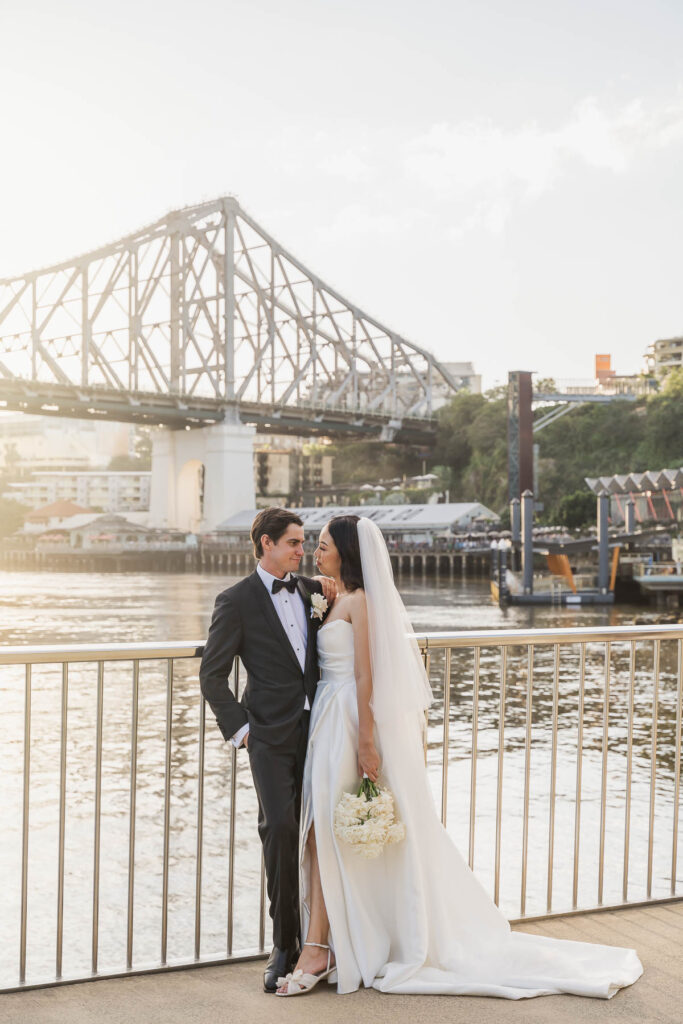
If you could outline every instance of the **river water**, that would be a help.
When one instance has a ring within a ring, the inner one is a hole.
[[[0,644],[204,641],[216,594],[235,580],[216,574],[103,574],[2,572],[0,576]],[[53,977],[56,928],[61,668],[47,665],[33,671],[27,981]],[[69,672],[64,903],[64,976],[89,973],[91,953],[96,704],[96,667],[73,665]],[[105,668],[103,731],[99,968],[104,971],[125,968],[128,866],[131,694],[131,663],[114,663]],[[136,809],[134,962],[138,965],[158,961],[161,921],[166,665],[159,661],[142,663],[140,671],[137,805]],[[169,887],[168,960],[192,958],[194,948],[199,700],[196,661],[175,662]],[[637,612],[631,607],[585,609],[515,608],[503,611],[490,601],[487,582],[469,580],[426,582],[402,579],[398,583],[416,631],[628,624]],[[0,986],[16,982],[19,956],[24,675],[21,668],[0,669],[3,729],[0,750],[0,796],[4,819],[0,835]],[[230,757],[209,711],[206,724],[201,956],[226,954]],[[501,843],[500,904],[511,917],[520,915],[527,649],[510,650],[506,686]],[[547,900],[554,656],[551,648],[539,648],[535,654],[526,913],[544,913]],[[554,837],[553,910],[572,906],[579,674],[578,651],[567,647],[561,650]],[[587,647],[578,897],[584,907],[597,903],[602,767],[604,644]],[[624,643],[612,646],[607,768],[604,903],[620,902],[623,882],[629,648]],[[500,655],[496,649],[482,650],[473,870],[493,893],[499,742]],[[642,644],[636,658],[628,898],[645,898],[651,780],[653,646]],[[677,653],[674,642],[662,644],[659,696],[652,883],[653,895],[668,895],[671,885]],[[465,858],[470,844],[473,653],[454,652],[452,664],[447,827]],[[256,807],[246,755],[240,751],[237,771],[234,950],[253,948],[258,944],[260,848],[256,831]],[[431,666],[436,698],[430,717],[428,764],[435,798],[441,803],[443,661],[436,655]]]

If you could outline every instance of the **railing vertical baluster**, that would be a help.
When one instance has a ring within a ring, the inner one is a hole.
[[[173,680],[173,661],[170,657],[167,662],[166,726],[165,731],[165,772],[164,805],[163,848],[162,883],[161,954],[161,962],[164,966],[167,961],[169,873],[170,822],[172,730]]]
[[[28,662],[25,667],[24,728],[23,790],[22,829],[21,903],[20,938],[20,967],[19,978],[21,984],[25,981],[26,973],[27,915],[28,883],[29,814],[30,774],[31,711],[32,666]]]
[[[101,800],[102,763],[103,694],[104,676],[104,662],[98,660],[97,689],[96,731],[96,763],[95,786],[94,831],[93,884],[92,907],[92,934],[91,967],[92,973],[96,975],[98,968],[99,922],[99,898],[100,852]]]
[[[424,756],[425,765],[427,765],[428,755],[428,738],[429,716],[429,709],[425,707],[424,716],[424,730],[423,734]],[[425,671],[428,679],[430,678],[431,654],[429,648],[426,648],[423,654],[423,662],[425,667]]]
[[[683,704],[683,640],[679,639],[677,643],[678,667],[677,675],[676,728],[674,778],[674,799],[672,843],[671,890],[671,895],[676,895],[676,885],[678,838],[680,788],[681,750],[681,736]]]
[[[495,853],[494,902],[499,906],[501,848],[502,838],[502,805],[503,783],[504,737],[505,718],[507,659],[508,653],[507,646],[503,645],[501,649],[501,657],[499,703],[498,756],[497,791],[496,798],[496,828]]]
[[[231,757],[230,808],[229,837],[228,912],[227,929],[227,955],[231,957],[233,949],[234,892],[234,852],[236,817],[236,788],[237,754],[236,748],[232,744]],[[236,660],[234,669],[235,691],[235,698],[239,700],[239,681],[240,669],[239,660]]]
[[[128,970],[132,969],[134,918],[134,883],[135,861],[136,805],[137,770],[138,727],[139,687],[139,662],[136,658],[133,662],[131,721],[129,820],[128,879],[126,960]]]
[[[473,870],[474,860],[475,835],[476,797],[476,779],[478,744],[478,716],[480,672],[480,646],[474,646],[474,667],[473,690],[471,755],[470,784],[470,810],[469,833],[469,852],[468,861],[470,869]]]
[[[263,951],[265,947],[266,908],[266,884],[265,861],[262,850],[261,852],[260,890],[259,929],[259,951]]]
[[[605,648],[604,683],[603,706],[602,762],[601,776],[600,827],[599,850],[598,886],[598,905],[602,905],[603,899],[605,847],[606,811],[606,798],[608,755],[609,710],[610,690],[611,649],[611,642],[606,641]]]
[[[527,647],[527,682],[526,705],[525,746],[524,793],[523,817],[522,858],[522,869],[520,907],[520,914],[524,917],[526,906],[527,870],[528,866],[529,814],[532,723],[533,678],[534,660],[534,647],[530,643]]]
[[[450,708],[451,653],[451,649],[446,647],[445,654],[444,682],[443,723],[442,777],[442,796],[441,819],[442,823],[446,828],[447,820],[448,776]]]
[[[586,656],[586,646],[582,643],[580,647],[580,659],[577,740],[576,779],[575,802],[574,845],[572,904],[573,909],[577,909],[578,899],[578,887],[580,848],[581,803],[582,793],[582,769],[583,747],[584,717],[585,682]]]
[[[560,644],[555,644],[554,651],[553,693],[552,718],[550,787],[549,802],[548,851],[547,886],[547,912],[550,913],[552,906],[554,855],[555,811],[556,795],[557,767],[558,725],[560,654]]]
[[[656,789],[657,736],[658,716],[658,698],[661,654],[661,641],[657,639],[654,643],[654,657],[652,711],[651,745],[650,786],[649,817],[648,843],[647,878],[647,898],[651,899],[652,889],[653,857],[654,824]]]
[[[194,951],[195,959],[199,959],[201,947],[201,920],[203,841],[205,746],[205,700],[200,693],[199,701],[198,771],[197,798],[197,833],[196,856],[195,909],[195,934]]]
[[[66,750],[67,728],[68,684],[68,662],[63,662],[62,667],[60,749],[59,817],[58,856],[57,920],[56,953],[56,978],[60,979],[62,975],[63,943],[64,872],[66,791]]]
[[[634,713],[635,679],[636,659],[636,641],[631,641],[630,646],[627,724],[626,780],[625,799],[624,852],[622,896],[624,903],[628,898],[631,812],[632,769]]]

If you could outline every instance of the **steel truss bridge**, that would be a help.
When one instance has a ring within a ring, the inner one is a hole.
[[[349,434],[427,444],[434,437],[433,396],[437,387],[441,396],[456,392],[457,384],[429,352],[410,343],[344,299],[280,246],[230,197],[173,211],[148,227],[107,246],[64,263],[0,281],[0,408],[34,413],[83,418],[97,417],[182,428],[232,421],[255,424],[259,430],[339,436]]]

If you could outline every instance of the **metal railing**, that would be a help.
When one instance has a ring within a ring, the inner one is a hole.
[[[647,682],[649,705],[649,796],[647,838],[646,902],[653,900],[653,862],[658,754],[662,644],[675,648],[675,667],[671,673],[674,714],[672,767],[670,898],[677,895],[678,840],[683,692],[683,626],[648,626],[585,629],[539,629],[528,631],[473,631],[453,634],[429,633],[417,635],[431,676],[436,655],[441,655],[443,680],[443,730],[441,772],[441,820],[447,826],[450,712],[453,652],[474,651],[471,700],[470,781],[468,863],[474,869],[481,664],[482,649],[496,648],[499,667],[493,897],[498,904],[500,895],[504,762],[506,746],[506,693],[509,680],[509,657],[512,650],[522,648],[524,662],[524,766],[519,917],[526,917],[532,739],[534,708],[535,654],[538,648],[552,650],[548,794],[546,911],[535,918],[553,914],[553,880],[556,855],[555,845],[561,649],[578,646],[576,702],[574,823],[571,909],[586,911],[604,906],[606,816],[608,804],[608,758],[610,747],[611,704],[614,645],[628,645],[627,667],[622,682],[626,698],[619,724],[626,727],[622,886],[621,899],[611,906],[629,904],[629,859],[634,748],[636,662],[639,645],[651,644],[651,670]],[[602,647],[600,738],[600,808],[596,898],[581,908],[578,894],[587,671],[587,652],[590,644]]]
[[[20,852],[19,942],[16,978],[0,985],[2,991],[263,956],[266,940],[265,875],[255,834],[251,856],[259,857],[258,947],[234,950],[238,777],[238,759],[234,747],[220,748],[223,763],[229,762],[227,834],[212,836],[227,848],[227,916],[224,949],[207,957],[202,951],[203,854],[207,831],[205,816],[205,708],[196,679],[201,645],[190,643],[0,647],[1,674],[23,672],[23,732],[15,741],[23,750],[16,769],[20,791],[20,822],[5,821],[5,834],[16,834]],[[608,906],[629,904],[634,772],[648,781],[647,832],[637,836],[647,844],[643,902],[676,897],[683,686],[683,625],[547,630],[478,631],[416,634],[437,696],[428,716],[430,771],[441,796],[441,819],[447,826],[450,801],[460,801],[455,827],[462,832],[469,865],[474,869],[478,833],[490,818],[490,839],[484,845],[493,862],[492,877],[482,879],[500,904],[502,865],[519,893],[519,917],[556,914],[555,879],[571,854],[571,910],[580,911],[605,905],[605,869],[613,875],[614,857],[606,852],[608,801],[616,786],[623,795],[621,897]],[[69,824],[67,810],[70,675],[78,664],[96,668],[95,692],[86,689],[95,731],[94,757],[89,770],[92,782],[92,845],[78,850],[79,859],[92,857],[90,960],[63,977],[64,945],[65,845]],[[27,938],[31,928],[45,929],[44,906],[30,907],[30,844],[42,841],[31,831],[32,706],[40,665],[59,672],[59,717],[54,713],[55,741],[57,872],[53,977],[27,975]],[[117,690],[128,673],[125,663],[130,663],[126,857],[125,964],[103,971],[100,966],[103,740],[106,679],[115,664]],[[141,746],[139,727],[141,665],[163,664],[164,720],[158,722],[159,772],[164,780],[155,802],[161,834],[161,905],[158,961],[138,962],[135,955],[136,824]],[[196,716],[196,762],[189,781],[194,788],[195,841],[191,955],[169,958],[170,848],[172,829],[174,731],[186,723],[188,707]],[[587,831],[581,815],[585,804],[584,779],[588,753],[599,766],[599,828],[590,874],[597,874],[594,896],[584,896],[579,887],[581,843]],[[532,786],[537,775],[545,804],[545,911],[527,914],[530,871],[530,834],[539,818],[530,812],[537,798]],[[671,875],[666,895],[653,893],[655,834],[665,812],[657,813],[657,772],[667,787]],[[573,757],[574,794],[561,805],[573,807],[573,839],[557,856],[558,772]],[[511,833],[506,803],[512,782],[520,782],[521,796],[513,821],[521,820],[519,871],[503,857],[504,832]],[[480,774],[494,757],[485,816],[477,813],[483,799]],[[179,664],[186,666],[183,706],[179,711],[174,685]],[[608,771],[610,751],[617,751],[623,772]],[[658,757],[658,728],[666,726],[666,745]],[[231,686],[240,696],[240,668],[236,665]]]

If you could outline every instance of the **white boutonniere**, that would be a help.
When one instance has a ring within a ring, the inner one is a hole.
[[[321,594],[313,593],[310,598],[311,608],[310,615],[312,619],[317,619],[322,620],[328,608],[328,603],[325,597]]]

